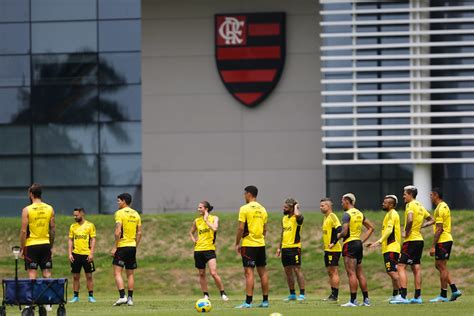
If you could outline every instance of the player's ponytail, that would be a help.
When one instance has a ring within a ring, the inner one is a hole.
[[[214,207],[211,205],[210,204],[208,201],[204,201],[200,202],[202,203],[205,208],[206,208],[209,213],[213,210]]]

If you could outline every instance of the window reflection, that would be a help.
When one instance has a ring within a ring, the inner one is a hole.
[[[97,188],[90,187],[78,188],[47,188],[44,193],[44,199],[47,203],[51,203],[54,207],[55,213],[60,214],[71,215],[74,208],[77,207],[81,207],[85,209],[88,214],[97,214],[99,211],[98,192]]]
[[[66,125],[48,124],[48,125],[34,126],[34,153],[39,154],[69,154],[73,153],[86,154],[98,153],[98,132],[97,125]]]
[[[29,54],[29,23],[10,23],[8,24],[0,24],[0,54]]]
[[[60,186],[83,185],[98,185],[98,167],[97,156],[93,155],[72,155],[68,156],[36,156],[33,161],[34,175],[34,181],[46,186]]]
[[[31,0],[31,17],[32,21],[73,20],[77,20],[96,19],[97,13],[97,9],[96,0]]]
[[[140,83],[141,64],[140,63],[140,53],[104,53],[99,56],[100,63],[99,68],[99,83],[104,84],[125,84],[123,83],[133,84]],[[116,72],[117,76],[110,76],[108,72],[111,68]]]
[[[0,56],[0,86],[28,86],[30,83],[30,65],[29,56]]]
[[[127,85],[125,86],[105,86],[100,88],[100,121],[141,121],[141,85]]]
[[[141,0],[98,0],[99,12],[99,19],[106,19],[129,18],[141,18]]]
[[[137,122],[117,122],[115,123],[107,123],[101,124],[101,132],[100,147],[101,153],[141,153],[141,123]]]
[[[1,155],[15,155],[30,154],[30,126],[20,125],[0,125],[0,135],[3,137],[0,137],[0,148],[2,148]]]
[[[11,187],[22,186],[24,187],[30,185],[30,159],[28,155],[23,157],[0,157],[0,187]]]
[[[18,217],[21,213],[21,211],[29,202],[27,194],[27,190],[23,187],[21,188],[7,188],[9,189],[4,188],[0,189],[0,204],[3,206],[0,210],[0,216],[16,216]]]
[[[101,209],[102,213],[112,214],[118,209],[116,201],[118,195],[124,192],[129,192],[132,196],[132,203],[131,207],[140,212],[142,211],[142,203],[141,198],[142,194],[142,190],[140,186],[121,186],[109,187],[105,186],[100,188],[101,200]]]
[[[68,54],[66,55],[36,55],[32,57],[33,69],[33,81],[35,85],[76,85],[97,84],[97,58],[96,54]]]
[[[126,155],[101,155],[101,180],[103,185],[137,185],[141,184],[141,155],[135,155],[130,154]]]
[[[29,0],[2,0],[0,3],[0,22],[14,22],[29,21]]]
[[[30,123],[29,102],[29,88],[24,87],[22,88],[0,88],[0,124],[9,123]]]
[[[126,20],[124,21],[103,21],[99,22],[99,51],[139,51],[141,44],[141,20]]]

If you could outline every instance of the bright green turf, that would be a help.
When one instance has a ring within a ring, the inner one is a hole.
[[[244,299],[244,281],[240,258],[235,253],[233,247],[237,217],[236,213],[216,213],[220,218],[220,227],[217,237],[218,271],[233,301],[225,304],[216,299],[213,314],[221,315],[268,315],[272,312],[279,312],[285,315],[379,315],[385,312],[391,314],[402,310],[405,315],[439,315],[451,312],[460,315],[474,315],[474,301],[469,295],[474,289],[474,272],[473,268],[474,236],[474,211],[453,211],[453,232],[455,244],[449,265],[452,277],[465,294],[458,302],[446,304],[425,304],[421,306],[390,306],[382,301],[391,294],[390,282],[384,271],[383,260],[378,250],[365,251],[363,264],[367,276],[370,294],[375,305],[369,309],[344,310],[334,304],[328,304],[317,300],[328,295],[327,277],[322,257],[320,225],[323,217],[318,212],[305,212],[305,223],[303,229],[303,269],[307,282],[306,288],[308,304],[286,304],[280,301],[287,293],[280,260],[273,255],[279,240],[281,214],[270,213],[267,243],[268,267],[270,275],[270,291],[271,309],[238,311],[231,309]],[[201,296],[193,260],[193,250],[187,234],[195,214],[190,212],[181,214],[147,215],[143,217],[144,240],[138,252],[139,269],[137,270],[135,296],[136,307],[111,308],[117,296],[111,271],[111,259],[108,252],[113,242],[113,232],[114,222],[111,216],[97,215],[87,218],[96,224],[98,233],[98,245],[96,257],[95,290],[99,303],[93,306],[83,302],[76,306],[68,305],[68,315],[82,315],[86,312],[98,315],[137,315],[141,314],[182,315],[194,314],[194,301]],[[0,222],[0,278],[13,276],[13,262],[10,252],[11,246],[17,245],[20,222],[18,218],[2,218]],[[58,229],[55,249],[53,275],[57,277],[69,277],[69,266],[66,256],[68,227],[72,222],[72,217],[59,216],[57,220]],[[432,238],[432,229],[425,229],[425,249],[422,261],[423,273],[423,296],[426,301],[438,294],[439,288],[438,274],[433,265],[433,260],[427,254]],[[348,297],[346,277],[341,264],[340,271],[341,281],[340,292],[341,302],[345,302]],[[365,212],[366,216],[375,223],[378,230],[375,234],[378,239],[383,212]],[[210,281],[211,297],[217,298],[215,286]],[[409,275],[409,296],[413,291],[413,280]],[[256,286],[255,300],[260,300],[260,289]],[[83,281],[81,295],[83,301],[86,295]],[[25,272],[21,271],[20,276],[25,278]],[[162,239],[154,238],[159,235]]]

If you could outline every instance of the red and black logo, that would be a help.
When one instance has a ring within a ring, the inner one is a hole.
[[[279,81],[284,65],[286,49],[285,22],[286,13],[278,12],[277,13],[225,14],[216,14],[215,19],[215,27],[216,63],[221,78],[229,92],[240,102],[249,107],[254,107],[267,97]]]

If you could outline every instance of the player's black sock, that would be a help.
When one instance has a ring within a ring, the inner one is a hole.
[[[77,291],[78,292],[74,291],[74,297],[79,297],[79,292]]]
[[[402,297],[402,298],[406,299],[407,295],[407,288],[400,288],[400,294]]]
[[[209,297],[209,293],[207,292],[203,292],[203,295]]]
[[[300,289],[300,295],[305,295],[305,289]]]
[[[440,296],[444,298],[447,298],[447,289],[441,289]]]
[[[93,297],[93,291],[89,291],[88,293],[90,297]]]
[[[247,295],[246,298],[246,302],[247,304],[251,304],[253,299],[253,296],[251,296]]]
[[[332,289],[332,293],[333,297],[337,298],[338,296],[339,289],[337,288],[330,288]]]
[[[133,297],[133,290],[128,290],[128,297],[134,298]]]
[[[120,289],[119,292],[120,298],[124,298],[125,296],[125,289]]]
[[[415,289],[415,293],[414,298],[416,299],[420,297],[421,295],[421,289]]]
[[[268,301],[268,295],[263,295],[263,301]]]
[[[350,301],[353,303],[354,303],[357,297],[357,293],[351,293],[350,296],[351,297]]]
[[[296,291],[295,293],[295,289],[289,289],[290,295],[295,295]]]
[[[221,297],[222,295],[226,295],[225,291],[223,290],[221,291],[220,292]]]
[[[397,296],[399,292],[398,288],[397,291],[395,288],[392,293],[392,296]]]
[[[368,291],[364,292],[363,290],[362,294],[363,292],[363,298],[364,300],[369,298]]]
[[[451,291],[454,292],[458,291],[458,290],[455,284],[450,284]]]

